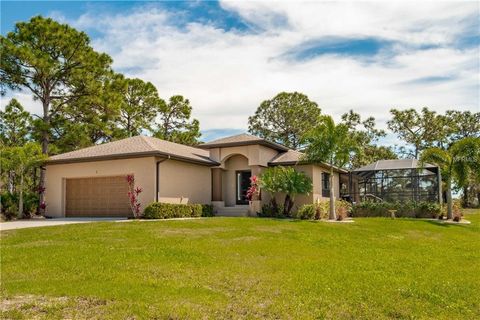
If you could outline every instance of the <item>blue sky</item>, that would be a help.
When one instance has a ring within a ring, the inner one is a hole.
[[[15,22],[27,20],[34,15],[41,14],[68,23],[90,35],[94,48],[113,56],[115,71],[153,82],[164,99],[174,94],[182,94],[190,99],[194,108],[194,116],[200,120],[205,139],[246,131],[248,118],[262,101],[282,91],[301,91],[317,102],[325,113],[331,114],[337,119],[351,108],[365,116],[375,116],[380,127],[386,128],[390,108],[420,108],[427,106],[441,112],[450,109],[479,111],[480,4],[476,2],[386,2],[351,3],[283,1],[279,2],[245,1],[234,2],[216,1],[169,2],[115,1],[91,2],[71,1],[55,2],[1,1],[1,33],[5,34],[13,29]],[[9,97],[16,96],[31,112],[39,112],[39,106],[27,92],[11,93],[1,101],[3,107]],[[399,143],[392,134],[381,142],[389,145]]]

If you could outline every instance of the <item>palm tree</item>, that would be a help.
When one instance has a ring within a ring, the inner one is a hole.
[[[437,165],[441,171],[442,177],[446,184],[447,206],[447,219],[452,219],[453,217],[452,211],[453,207],[452,198],[452,183],[455,183],[457,186],[462,187],[467,183],[470,174],[474,175],[478,178],[480,178],[480,138],[468,137],[455,142],[447,149],[443,150],[439,148],[428,148],[422,152],[420,160],[422,164],[428,162]]]
[[[278,213],[278,206],[276,202],[275,195],[277,193],[284,193],[285,197],[283,209],[283,215],[286,217],[290,216],[290,213],[293,207],[296,195],[301,194],[307,194],[311,192],[313,187],[311,179],[302,172],[297,171],[291,167],[276,166],[265,170],[260,177],[260,184],[261,188],[269,192],[273,195],[272,200],[272,205],[275,212]]]
[[[336,220],[334,191],[333,180],[334,166],[343,167],[348,163],[350,155],[356,148],[355,143],[350,134],[348,126],[344,124],[335,124],[332,116],[320,116],[315,127],[314,127],[304,136],[303,141],[306,145],[304,160],[308,162],[317,163],[325,163],[329,165],[330,171],[329,179],[330,191],[330,203],[329,220]]]

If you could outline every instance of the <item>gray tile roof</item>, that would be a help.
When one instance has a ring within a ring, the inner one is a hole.
[[[286,152],[281,153],[272,159],[269,163],[271,165],[293,165],[298,163],[302,163],[302,159],[303,153],[295,150],[290,149]],[[344,169],[334,166],[333,167],[336,172],[338,172],[347,173],[348,171]],[[317,165],[321,166],[325,168],[330,168],[329,164],[323,163],[314,163]]]
[[[136,136],[108,143],[98,145],[70,152],[57,155],[50,157],[48,163],[55,163],[85,161],[103,159],[126,158],[130,157],[147,156],[169,156],[175,159],[214,165],[218,164],[209,158],[209,151],[163,140],[152,137],[142,136]]]
[[[300,161],[303,155],[301,152],[293,150],[288,150],[287,152],[281,153],[271,160],[269,163],[274,164],[279,164],[296,163]]]
[[[422,168],[421,164],[420,164],[419,160],[415,159],[398,159],[394,160],[380,160],[370,164],[357,169],[353,170],[354,172],[365,171],[385,170],[408,169]],[[431,164],[425,163],[423,167],[426,168],[433,168],[437,166]]]
[[[236,135],[218,139],[200,145],[197,147],[208,149],[218,147],[222,147],[235,146],[257,144],[264,145],[279,151],[286,151],[290,149],[280,144],[275,143],[264,139],[259,137],[244,133]]]

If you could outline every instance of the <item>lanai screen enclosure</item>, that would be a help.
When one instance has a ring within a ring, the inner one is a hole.
[[[372,201],[384,201],[388,202],[403,201],[418,201],[441,202],[441,178],[439,168],[430,164],[426,164],[422,167],[416,159],[402,159],[400,160],[382,160],[351,171],[340,176],[340,183],[341,197],[346,200],[353,202]]]

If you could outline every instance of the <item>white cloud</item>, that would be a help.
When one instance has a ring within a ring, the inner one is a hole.
[[[317,102],[324,112],[338,117],[352,108],[366,116],[374,115],[384,128],[390,107],[430,107],[441,113],[450,108],[479,110],[478,48],[462,49],[453,47],[452,42],[462,35],[469,17],[478,13],[478,3],[405,2],[401,3],[293,2],[242,2],[221,2],[222,8],[236,12],[256,32],[227,31],[212,24],[190,23],[179,27],[177,21],[183,18],[180,12],[169,11],[154,5],[148,5],[129,13],[113,14],[91,10],[77,20],[69,22],[79,29],[95,32],[94,47],[113,56],[115,70],[155,83],[163,98],[176,94],[182,94],[190,99],[194,108],[194,116],[200,119],[202,129],[231,128],[247,128],[247,119],[262,101],[281,91],[301,91]],[[328,36],[333,37],[379,38],[406,44],[395,48],[394,54],[378,56],[374,62],[339,56],[321,56],[311,60],[297,61],[281,58],[283,54],[306,42]],[[448,81],[420,81],[435,77],[439,79],[449,77]],[[420,51],[419,46],[431,47]]]
[[[19,101],[19,103],[23,106],[25,110],[33,114],[41,116],[42,114],[42,104],[38,101],[34,101],[31,94],[27,91],[23,91],[19,92],[9,92],[7,95],[0,97],[0,110],[4,110],[5,106],[9,103],[12,98],[14,98]]]

